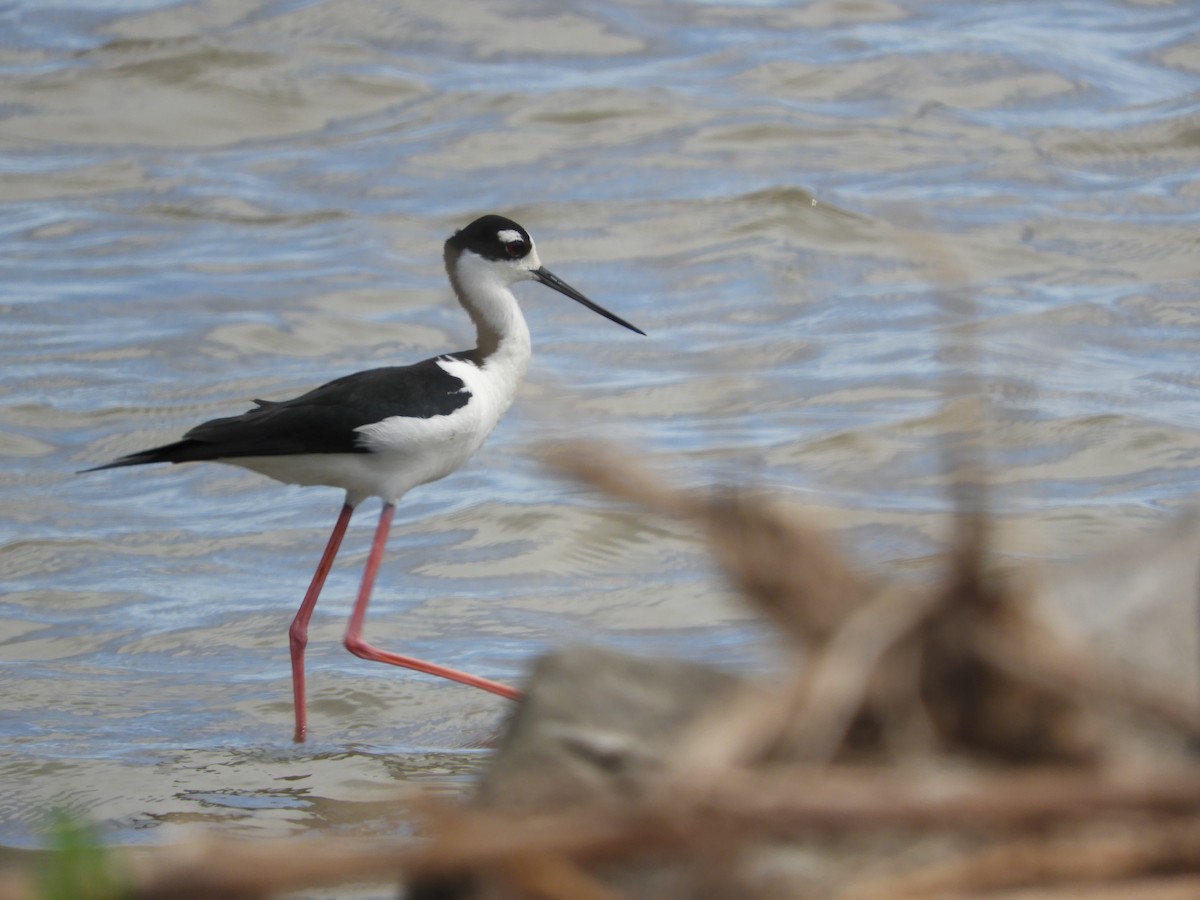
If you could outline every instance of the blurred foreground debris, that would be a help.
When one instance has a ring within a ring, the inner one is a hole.
[[[736,491],[706,494],[675,490],[635,461],[611,449],[573,445],[549,455],[558,469],[649,512],[690,521],[706,535],[712,554],[741,592],[786,637],[790,663],[771,684],[753,683],[688,662],[638,659],[590,648],[566,649],[539,662],[501,747],[471,801],[457,808],[430,801],[414,805],[422,840],[366,846],[358,842],[202,843],[141,853],[126,861],[124,898],[259,898],[306,886],[404,877],[412,900],[815,897],[849,900],[955,897],[1025,898],[1118,897],[1142,900],[1200,896],[1200,768],[1184,750],[1200,731],[1200,708],[1193,693],[1137,677],[1106,655],[1074,648],[1040,621],[1030,600],[1037,580],[1028,573],[999,570],[988,557],[987,521],[979,510],[962,513],[941,581],[928,585],[895,584],[856,572],[804,514],[769,498]],[[39,896],[31,881],[0,882],[0,900]],[[1195,572],[1186,542],[1176,541],[1170,553]],[[1091,602],[1108,603],[1102,583],[1093,586]],[[1183,593],[1195,616],[1195,580]]]

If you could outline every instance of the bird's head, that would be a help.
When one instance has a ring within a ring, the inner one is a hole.
[[[640,329],[595,303],[556,276],[542,265],[532,238],[524,228],[512,220],[495,213],[478,218],[449,238],[445,245],[445,259],[447,271],[463,302],[469,305],[476,298],[486,296],[496,289],[507,289],[520,281],[534,280],[559,292],[614,322],[640,334],[645,334]]]

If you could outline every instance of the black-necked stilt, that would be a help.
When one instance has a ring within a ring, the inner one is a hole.
[[[500,215],[485,215],[445,241],[444,260],[451,286],[477,328],[477,346],[472,350],[447,354],[408,366],[379,368],[345,376],[288,401],[262,401],[241,415],[204,422],[186,433],[181,441],[121,457],[89,471],[142,464],[214,461],[245,467],[285,483],[334,486],[345,490],[345,501],[311,583],[289,629],[297,740],[303,741],[307,728],[304,661],[308,624],[355,507],[369,496],[381,497],[383,508],[343,643],[354,655],[437,675],[517,700],[521,694],[512,687],[433,663],[376,649],[362,638],[363,622],[397,503],[411,488],[442,478],[462,466],[481,445],[513,402],[531,358],[530,334],[511,287],[520,282],[534,279],[634,332],[645,333],[587,298],[543,267],[531,237],[522,226]]]

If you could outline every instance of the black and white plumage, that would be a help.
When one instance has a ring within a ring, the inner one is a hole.
[[[439,479],[462,466],[486,439],[512,403],[531,359],[530,334],[511,287],[529,279],[547,285],[639,335],[641,330],[599,306],[543,268],[530,235],[519,224],[499,215],[486,215],[456,233],[445,242],[444,259],[451,286],[477,328],[476,348],[435,357],[412,365],[379,368],[344,376],[287,401],[255,401],[257,407],[239,415],[207,421],[188,431],[181,441],[124,456],[95,469],[162,463],[213,461],[244,467],[288,484],[333,486],[345,490],[345,505],[290,632],[296,714],[296,740],[303,740],[307,729],[303,659],[308,623],[354,508],[368,497],[381,497],[384,506],[344,643],[357,655],[435,674],[514,698],[520,694],[508,686],[413,658],[378,650],[361,639],[361,628],[397,502],[413,487]]]

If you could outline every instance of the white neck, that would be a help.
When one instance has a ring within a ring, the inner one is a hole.
[[[477,351],[480,357],[480,364],[487,365],[503,360],[505,367],[516,366],[523,377],[531,355],[531,343],[528,328],[511,287],[512,282],[528,278],[523,269],[498,269],[494,261],[487,261],[470,253],[446,253],[446,267],[449,279],[459,301],[471,318],[477,330]]]

